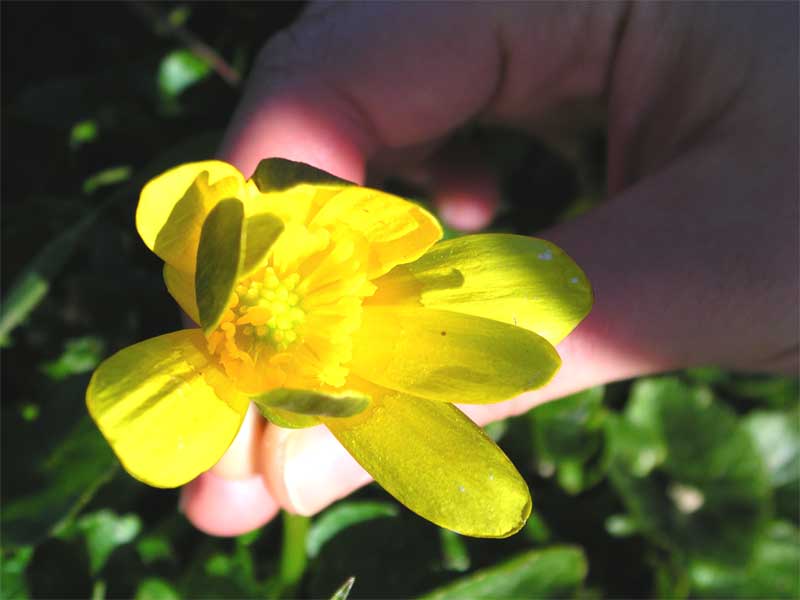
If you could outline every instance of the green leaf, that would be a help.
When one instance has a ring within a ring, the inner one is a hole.
[[[331,597],[331,600],[347,600],[351,590],[355,582],[355,577],[349,577],[336,591]]]
[[[771,483],[775,487],[779,487],[797,480],[800,476],[800,422],[796,415],[792,416],[777,412],[757,411],[748,415],[743,421],[743,425],[753,438],[757,448],[761,454],[769,471]]]
[[[340,533],[352,526],[379,518],[392,517],[398,515],[398,509],[396,505],[384,502],[366,501],[343,501],[328,509],[315,519],[306,538],[306,551],[310,559],[318,555],[325,544]]]
[[[144,564],[150,564],[156,562],[173,559],[175,555],[170,540],[167,536],[159,535],[150,535],[139,540],[136,547],[138,553],[141,559]]]
[[[229,303],[241,268],[243,235],[244,209],[241,200],[230,198],[219,202],[209,213],[202,227],[197,256],[197,269],[195,277],[195,291],[201,324],[204,333],[208,334],[217,327]]]
[[[132,171],[131,167],[127,165],[122,165],[105,169],[91,176],[84,181],[82,188],[84,193],[88,194],[92,194],[100,188],[118,184],[130,179]]]
[[[135,600],[180,600],[180,596],[173,586],[165,580],[160,578],[150,577],[140,582],[135,595]]]
[[[0,305],[0,342],[5,348],[11,344],[10,335],[11,331],[22,323],[39,304],[49,292],[51,282],[61,271],[74,252],[76,247],[103,212],[117,202],[129,199],[133,189],[140,187],[154,176],[177,163],[188,162],[201,159],[210,155],[218,144],[220,134],[212,132],[192,136],[168,149],[151,161],[125,186],[118,189],[99,206],[44,247],[33,259],[16,279]]]
[[[43,299],[49,291],[51,281],[71,256],[75,248],[88,229],[93,225],[99,214],[99,209],[91,213],[46,245],[29,264],[14,283],[0,306],[0,337],[7,339],[12,330],[24,321],[30,313]]]
[[[4,550],[2,554],[2,560],[0,563],[0,596],[3,600],[7,599],[21,600],[29,598],[30,596],[25,576],[25,572],[30,561],[33,555],[33,547],[29,546],[23,546],[15,551],[9,552]]]
[[[71,526],[60,533],[60,537],[68,539],[80,533],[85,537],[92,573],[95,574],[101,570],[110,555],[115,549],[132,541],[138,534],[141,529],[141,522],[138,516],[133,513],[121,516],[108,509],[102,509],[96,512],[84,515]]]
[[[349,186],[354,184],[310,165],[303,163],[281,158],[269,158],[261,160],[251,178],[262,193],[282,191],[301,184],[312,184],[316,185],[327,184],[338,186]]]
[[[70,133],[70,147],[75,149],[96,139],[98,132],[97,121],[90,119],[88,120],[80,121],[73,126]]]
[[[66,340],[64,350],[58,359],[44,363],[40,368],[47,376],[54,380],[60,380],[73,375],[92,371],[102,359],[105,345],[101,338],[94,336],[79,337]]]
[[[489,598],[493,599],[512,598],[564,598],[574,593],[586,576],[588,567],[585,556],[579,548],[564,546],[557,546],[541,550],[533,550],[491,567],[478,571],[431,592],[422,598],[439,600],[468,598],[472,599]]]
[[[603,405],[604,389],[601,385],[552,402],[542,404],[528,413],[531,421],[537,459],[556,466],[559,484],[570,494],[576,494],[599,482],[605,474],[607,462],[604,450],[605,440],[604,429],[607,412]]]
[[[209,66],[205,61],[189,50],[175,50],[163,58],[159,66],[158,79],[159,88],[165,97],[171,99],[177,98],[183,91],[203,80],[210,74],[211,70]]]
[[[344,418],[356,415],[366,409],[370,401],[369,396],[358,391],[325,392],[306,390],[298,390],[283,388],[278,388],[251,398],[259,409],[278,409],[302,415],[334,417]]]
[[[757,547],[752,561],[744,565],[726,566],[696,561],[691,564],[689,570],[693,597],[722,598],[797,598],[800,594],[800,578],[798,578],[798,565],[800,565],[800,531],[792,524],[785,522],[773,522]]]
[[[740,397],[762,402],[774,408],[781,409],[791,409],[797,406],[797,401],[800,396],[800,379],[789,377],[779,377],[771,375],[739,375],[732,378],[730,382],[723,386],[724,391]]]
[[[743,419],[743,425],[752,437],[769,473],[770,481],[773,488],[776,507],[781,516],[794,521],[800,519],[800,420],[796,411],[790,414],[773,411],[754,411]]]
[[[748,559],[761,531],[769,506],[768,474],[754,443],[733,412],[716,401],[708,388],[688,385],[676,378],[664,377],[640,380],[633,386],[623,428],[613,420],[609,432],[614,455],[610,476],[613,484],[641,532],[655,542],[695,558],[729,564],[738,564]],[[657,440],[664,453],[662,461],[645,477],[631,468],[628,443],[621,445],[614,438],[631,426]]]
[[[69,527],[72,518],[117,471],[120,465],[108,445],[88,416],[83,416],[76,426],[45,460],[39,471],[31,476],[42,479],[38,491],[4,502],[2,514],[3,543],[7,546],[21,545],[38,542],[47,535]]]

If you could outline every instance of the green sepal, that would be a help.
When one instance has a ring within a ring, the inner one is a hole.
[[[269,158],[261,160],[251,178],[262,193],[282,191],[301,184],[330,184],[340,186],[356,185],[354,183],[338,177],[327,172],[307,164],[280,158]]]
[[[282,221],[272,214],[264,213],[253,215],[245,220],[245,251],[239,279],[244,277],[261,267],[264,260],[270,249],[282,232],[284,228]]]
[[[243,202],[234,198],[229,198],[221,201],[210,211],[203,224],[197,254],[197,267],[195,277],[195,291],[201,327],[206,335],[217,327],[226,308],[229,303],[241,269],[244,255],[242,251],[245,242]]]
[[[276,426],[287,429],[302,429],[318,425],[320,422],[317,417],[309,415],[304,415],[283,410],[279,408],[270,408],[263,406],[257,406],[263,417]]]
[[[326,392],[279,388],[250,398],[261,411],[265,410],[279,409],[296,415],[333,417],[340,418],[355,416],[366,409],[370,401],[370,397],[363,393],[350,390],[339,392]]]

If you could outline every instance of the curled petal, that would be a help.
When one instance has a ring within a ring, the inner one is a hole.
[[[221,199],[235,197],[245,197],[248,193],[243,176],[235,167],[220,161],[205,161],[185,164],[170,170],[148,182],[142,190],[136,214],[136,225],[141,238],[150,249],[166,262],[182,270],[193,273],[201,227],[207,215]]]

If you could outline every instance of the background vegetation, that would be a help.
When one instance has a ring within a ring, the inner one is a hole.
[[[3,3],[2,180],[3,304],[0,319],[2,346],[2,597],[190,598],[330,597],[353,576],[352,597],[725,597],[794,597],[798,596],[800,463],[797,379],[734,375],[710,367],[592,389],[489,428],[531,485],[535,512],[524,531],[509,540],[472,540],[444,531],[414,516],[374,485],[312,518],[282,516],[261,530],[235,539],[213,539],[194,530],[176,508],[177,492],[151,489],[125,475],[86,413],[83,396],[93,366],[119,348],[180,327],[176,307],[163,288],[160,261],[139,242],[132,220],[138,190],[149,177],[178,162],[211,156],[239,95],[241,81],[262,41],[297,15],[300,4],[197,3],[144,4]],[[500,131],[466,130],[505,176],[504,207],[493,228],[528,233],[585,209],[599,198],[603,183],[602,136],[590,136],[568,159],[531,140]],[[534,205],[514,202],[519,197],[538,199]]]

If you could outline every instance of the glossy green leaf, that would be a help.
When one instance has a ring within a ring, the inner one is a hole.
[[[494,566],[483,569],[453,582],[423,596],[427,600],[473,599],[534,598],[561,598],[570,597],[578,588],[586,576],[588,569],[586,558],[580,549],[566,546],[556,546],[547,549],[530,551]]]
[[[85,180],[82,187],[85,194],[92,194],[99,189],[105,187],[118,184],[127,181],[132,176],[132,168],[126,164],[121,166],[111,167],[94,174]]]
[[[165,580],[160,578],[150,577],[141,581],[138,586],[134,598],[137,600],[180,600],[181,596],[173,586]]]
[[[385,502],[365,501],[343,501],[326,510],[314,520],[306,538],[306,552],[310,558],[315,558],[319,553],[322,547],[330,540],[354,525],[380,518],[392,517],[398,515],[398,509],[396,505]]]
[[[243,258],[242,245],[246,242],[243,235],[244,209],[241,200],[232,198],[221,201],[210,211],[203,225],[197,255],[197,268],[195,276],[195,292],[201,325],[206,335],[214,330],[218,325],[223,313],[230,302],[242,263]]]
[[[692,562],[689,572],[692,589],[692,597],[744,599],[756,598],[793,599],[800,597],[800,578],[797,573],[800,563],[800,532],[797,527],[787,522],[773,522],[756,549],[752,561],[746,564],[726,566],[699,561]]]
[[[282,158],[268,158],[260,161],[251,178],[261,192],[279,192],[301,184],[344,186],[354,185],[353,183],[335,176],[322,170],[307,164]]]
[[[775,411],[755,411],[743,418],[743,424],[755,442],[769,473],[774,499],[778,513],[785,518],[795,521],[800,519],[800,420],[797,411],[788,414]]]
[[[136,514],[118,515],[110,509],[103,509],[96,512],[84,515],[68,528],[60,532],[60,537],[68,539],[80,534],[85,538],[92,573],[95,574],[101,570],[110,555],[116,548],[129,543],[134,540],[141,530],[141,521]]]
[[[51,283],[72,255],[82,238],[95,222],[100,213],[100,209],[96,209],[47,244],[28,265],[14,282],[0,304],[0,338],[7,339],[13,329],[22,323],[39,304],[49,292]]]
[[[211,71],[210,67],[205,61],[189,50],[177,50],[168,54],[160,63],[158,77],[159,88],[165,97],[174,98],[180,95],[184,90],[201,81],[209,75]]]
[[[66,340],[64,351],[57,359],[43,364],[41,368],[51,379],[60,380],[72,375],[89,372],[94,369],[103,357],[104,347],[103,340],[95,336],[85,336],[87,337],[75,338]]]
[[[69,524],[75,515],[118,470],[118,463],[107,443],[87,415],[80,420],[46,458],[36,472],[30,475],[33,480],[42,482],[33,492],[20,497],[11,498],[4,502],[1,519],[4,546],[9,547],[39,542],[46,536]]]
[[[564,489],[573,495],[601,481],[607,465],[604,429],[607,412],[603,405],[604,387],[595,387],[564,398],[535,407],[529,414],[537,459],[553,465],[557,470],[558,479]]]
[[[707,387],[687,385],[676,378],[664,377],[639,380],[634,386],[625,418],[627,424],[660,440],[664,459],[645,477],[632,471],[630,457],[619,453],[620,445],[614,438],[619,434],[619,426],[609,428],[614,455],[610,473],[611,481],[642,533],[661,544],[699,559],[724,564],[736,564],[748,560],[759,537],[769,508],[768,472],[754,443],[731,410],[716,401]]]
[[[25,546],[13,551],[3,550],[0,562],[0,597],[4,600],[27,600],[30,596],[26,580],[25,573],[28,565],[33,555],[33,547],[29,546]]]
[[[309,390],[298,390],[283,388],[278,388],[250,398],[259,408],[274,409],[280,409],[284,411],[301,415],[333,417],[350,417],[358,414],[365,410],[369,404],[370,400],[369,396],[363,393],[351,390],[332,392],[324,392]]]
[[[70,147],[75,149],[87,143],[94,141],[98,134],[98,126],[96,121],[92,119],[89,119],[78,122],[73,126],[70,133]]]
[[[164,535],[157,535],[153,534],[142,538],[137,543],[136,548],[140,558],[144,564],[149,564],[173,559],[175,555],[169,538]]]

